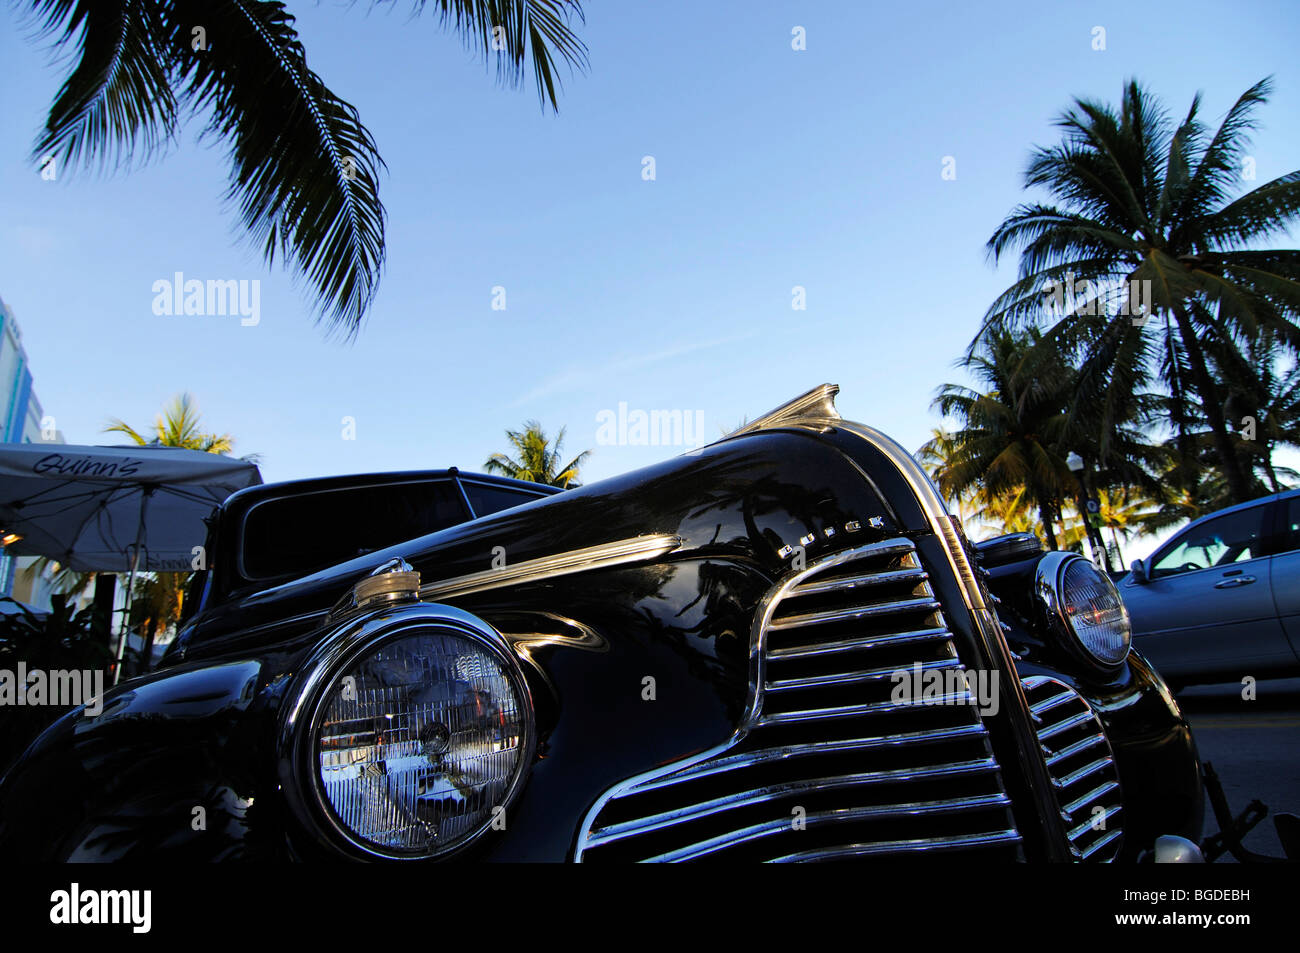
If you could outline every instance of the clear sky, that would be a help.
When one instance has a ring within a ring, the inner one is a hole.
[[[994,270],[983,253],[990,232],[1018,201],[1029,147],[1057,140],[1051,122],[1077,95],[1117,101],[1125,78],[1140,77],[1180,116],[1197,90],[1205,91],[1203,116],[1217,121],[1242,90],[1271,72],[1276,86],[1254,146],[1259,183],[1300,166],[1300,1],[1234,2],[816,3],[592,0],[586,4],[590,72],[567,79],[558,115],[542,114],[532,87],[509,91],[432,20],[330,0],[292,0],[312,68],[361,111],[388,166],[380,185],[389,216],[387,272],[358,341],[348,346],[314,328],[306,292],[279,265],[267,270],[222,202],[228,168],[222,147],[197,143],[195,121],[168,155],[129,173],[40,175],[28,151],[63,74],[27,36],[10,3],[0,8],[0,292],[20,321],[39,397],[70,443],[117,442],[101,430],[113,415],[143,429],[172,395],[191,390],[209,427],[236,435],[236,453],[260,452],[267,481],[336,473],[448,466],[476,469],[526,417],[568,431],[567,450],[596,449],[583,475],[589,481],[651,463],[682,448],[599,445],[598,415],[618,408],[701,412],[708,439],[825,380],[841,384],[840,410],[917,448],[939,421],[928,407],[938,385],[963,378],[953,367],[992,298],[1013,279],[1013,261]],[[246,328],[237,317],[155,316],[153,283],[179,272],[188,278],[261,280],[260,324]],[[806,288],[806,311],[792,309],[793,287]],[[806,50],[792,50],[793,28],[804,27]],[[492,310],[495,286],[505,288],[505,310]],[[643,157],[654,156],[655,180],[643,179]],[[955,159],[955,179],[943,179],[944,157]],[[1105,50],[1093,49],[1096,26],[1105,28]],[[345,439],[344,417],[355,420],[355,439]]]

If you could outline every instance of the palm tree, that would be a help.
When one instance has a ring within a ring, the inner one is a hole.
[[[230,434],[217,434],[204,432],[201,428],[201,418],[194,398],[187,392],[175,397],[155,421],[153,439],[148,439],[120,419],[114,418],[104,432],[125,432],[136,444],[183,448],[229,456],[233,449],[234,439]]]
[[[982,349],[961,361],[987,389],[983,392],[955,384],[943,385],[933,405],[943,416],[956,418],[960,425],[951,438],[956,447],[936,473],[940,490],[951,499],[978,488],[985,503],[1024,491],[1028,503],[1037,509],[1051,548],[1058,546],[1053,524],[1063,501],[1073,493],[1073,479],[1058,448],[1067,434],[1068,417],[1065,411],[1073,384],[1069,368],[1062,365],[1054,348],[1040,346],[1039,334],[1032,328],[1029,332],[997,331],[987,334]]]
[[[1083,294],[1063,310],[1065,323],[1098,312],[1101,301],[1118,291],[1126,313],[1142,305],[1130,292],[1137,288],[1157,326],[1167,327],[1184,363],[1161,361],[1160,376],[1183,407],[1194,398],[1208,420],[1218,463],[1237,502],[1250,498],[1249,482],[1232,445],[1223,410],[1223,395],[1212,378],[1202,340],[1216,338],[1215,328],[1202,318],[1212,311],[1229,328],[1248,337],[1266,328],[1291,351],[1300,351],[1300,329],[1292,319],[1300,306],[1300,250],[1250,250],[1249,245],[1286,232],[1300,213],[1300,169],[1234,198],[1256,106],[1266,102],[1271,83],[1266,78],[1241,95],[1212,136],[1198,117],[1199,94],[1181,123],[1173,129],[1166,113],[1135,80],[1126,84],[1118,113],[1109,105],[1080,99],[1057,120],[1065,135],[1057,146],[1034,149],[1025,178],[1026,188],[1044,187],[1057,204],[1022,203],[998,227],[986,245],[994,262],[1010,249],[1020,249],[1018,280],[989,307],[982,332],[1008,325],[1040,322],[1044,316],[1044,293],[1086,282]],[[1128,334],[1142,334],[1142,327],[1129,327]]]
[[[137,157],[148,159],[174,141],[187,118],[200,117],[207,137],[227,144],[232,168],[227,193],[251,239],[270,264],[278,254],[310,284],[318,299],[317,320],[350,338],[356,334],[376,291],[385,256],[385,211],[378,194],[378,171],[385,165],[356,108],[335,94],[309,66],[292,17],[281,0],[20,0],[56,54],[71,54],[72,67],[52,104],[32,154],[40,163],[53,156],[64,165],[130,166]],[[586,49],[569,25],[583,16],[579,0],[411,0],[416,14],[431,10],[438,22],[496,65],[498,82],[521,85],[529,63],[543,107],[557,108],[558,62],[585,69]]]
[[[1111,545],[1120,566],[1124,565],[1120,542],[1121,538],[1126,542],[1136,533],[1144,532],[1159,511],[1163,500],[1152,497],[1139,488],[1121,486],[1112,488],[1101,488],[1097,490],[1097,498],[1100,505],[1100,520],[1102,528],[1110,529]],[[1072,517],[1067,523],[1067,533],[1081,539],[1084,533],[1083,517],[1076,509]]]
[[[203,431],[201,416],[194,398],[188,393],[182,393],[172,399],[155,421],[152,440],[115,417],[105,431],[124,433],[137,444],[182,448],[228,456],[233,450],[235,440],[229,433],[220,434]],[[180,617],[182,595],[192,574],[184,573],[144,573],[137,578],[132,596],[132,623],[140,625],[144,638],[143,660],[146,667],[150,661],[155,634],[176,624]],[[255,462],[260,455],[250,454],[241,458]]]
[[[1207,344],[1208,357],[1227,394],[1225,410],[1243,468],[1252,475],[1257,469],[1263,478],[1256,481],[1258,492],[1280,492],[1284,487],[1279,481],[1279,471],[1290,473],[1274,464],[1273,453],[1278,446],[1300,448],[1300,361],[1288,354],[1274,335],[1264,331],[1246,343],[1245,348],[1216,346],[1218,341]]]
[[[992,495],[984,490],[976,491],[975,498],[980,504],[974,516],[975,524],[993,530],[995,535],[1026,532],[1041,535],[1055,534],[1054,528],[1043,524],[1034,514],[1034,504],[1023,487],[998,495]]]
[[[184,595],[191,573],[159,573],[143,575],[137,582],[131,605],[131,625],[143,635],[142,661],[145,666],[149,665],[156,635],[176,624],[180,617]]]
[[[953,433],[944,427],[931,428],[931,439],[919,448],[915,455],[916,459],[938,485],[942,480],[942,476],[960,452],[960,447]],[[961,523],[965,525],[980,515],[980,500],[977,488],[971,487],[961,493],[946,499],[949,509],[955,512]]]
[[[515,479],[567,488],[578,488],[579,467],[593,451],[585,450],[564,465],[559,464],[561,448],[565,434],[565,428],[561,428],[553,443],[547,438],[538,421],[529,420],[522,431],[506,431],[507,439],[516,454],[514,458],[502,453],[493,453],[484,464],[486,472],[502,474]]]
[[[39,556],[34,559],[32,563],[22,570],[25,580],[32,581],[42,577],[47,577],[53,592],[75,597],[79,597],[89,590],[95,579],[95,572],[80,572],[70,568],[51,557]]]

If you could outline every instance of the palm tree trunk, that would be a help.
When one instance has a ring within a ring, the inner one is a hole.
[[[1190,320],[1183,308],[1174,306],[1173,310],[1179,329],[1181,338],[1189,358],[1195,386],[1202,403],[1202,408],[1210,423],[1215,449],[1235,503],[1247,502],[1250,497],[1250,489],[1228,434],[1226,422],[1218,392],[1209,373],[1205,357]]]
[[[140,674],[150,672],[153,649],[158,622],[157,618],[151,618],[145,627],[143,643],[141,667]]]
[[[1057,538],[1054,529],[1051,508],[1047,503],[1040,501],[1039,506],[1040,518],[1046,534],[1048,538],[1049,547],[1053,550],[1058,550]]]
[[[1272,442],[1265,444],[1264,453],[1262,459],[1263,465],[1274,493],[1280,493],[1281,489],[1279,484],[1271,461],[1272,449]]]

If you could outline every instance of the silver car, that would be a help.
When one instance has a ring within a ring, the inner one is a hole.
[[[1268,678],[1300,673],[1300,490],[1292,490],[1231,507],[1194,521],[1145,560],[1137,560],[1119,586],[1132,618],[1135,648],[1147,657],[1172,685],[1232,680],[1248,676]]]

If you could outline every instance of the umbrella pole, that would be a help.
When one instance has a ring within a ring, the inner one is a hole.
[[[119,635],[119,640],[117,648],[117,663],[115,667],[113,683],[115,686],[120,680],[124,650],[129,632],[130,615],[133,602],[133,586],[138,558],[139,550],[138,543],[133,551],[127,586],[124,613]]]
[[[149,501],[157,486],[151,485],[144,485],[142,494],[137,535],[133,550],[127,588],[126,606],[119,640],[113,684],[117,685],[120,679],[125,646],[129,632],[130,616],[134,594],[134,580],[145,529],[146,512]]]

